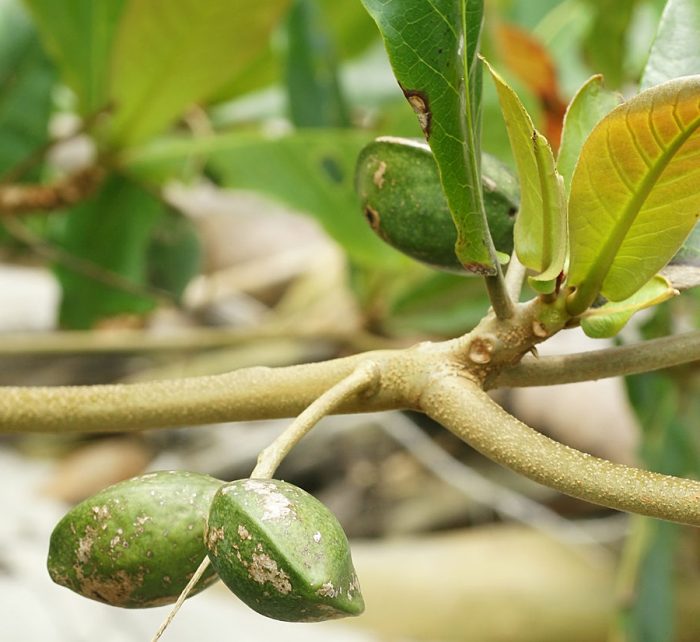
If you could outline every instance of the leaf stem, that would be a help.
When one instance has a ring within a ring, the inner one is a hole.
[[[344,401],[364,391],[376,389],[380,379],[380,371],[378,366],[375,362],[369,361],[361,364],[350,374],[327,390],[308,406],[274,442],[260,453],[257,464],[251,474],[251,478],[270,479],[280,464],[298,442],[325,416],[331,413]]]
[[[700,330],[641,342],[624,346],[568,355],[524,359],[521,363],[501,373],[491,387],[516,387],[543,386],[579,382],[652,371],[689,363],[700,360]]]
[[[509,295],[508,290],[500,265],[495,262],[497,273],[493,276],[484,276],[489,298],[495,314],[498,319],[503,320],[509,319],[514,316],[515,310],[513,303]]]

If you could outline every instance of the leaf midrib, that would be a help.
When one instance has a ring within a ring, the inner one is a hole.
[[[591,285],[599,289],[608,273],[621,246],[654,187],[665,170],[680,149],[700,126],[700,115],[690,122],[686,130],[682,131],[662,153],[652,165],[623,211],[622,215],[614,224],[611,231],[600,252],[598,260],[593,263],[588,271],[588,275],[599,275]]]

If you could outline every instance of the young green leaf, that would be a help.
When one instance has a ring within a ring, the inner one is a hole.
[[[570,297],[567,306],[571,314],[580,314],[589,307],[600,291],[609,301],[621,301],[631,296],[673,257],[700,217],[700,164],[698,160],[700,148],[700,75],[673,80],[644,92],[614,110],[597,125],[585,143],[573,176],[569,204],[569,228],[571,240],[571,261],[568,283],[577,289]]]
[[[668,0],[662,16],[642,78],[641,85],[642,90],[682,76],[700,74],[700,44],[698,38],[700,31],[700,2],[696,0]]]
[[[25,0],[34,17],[37,26],[47,49],[56,61],[66,83],[77,93],[80,113],[89,115],[109,105],[109,95],[107,84],[112,43],[126,0]]]
[[[565,115],[561,143],[557,160],[557,169],[563,178],[568,194],[575,165],[578,159],[583,144],[595,126],[601,119],[622,102],[622,95],[604,89],[603,75],[595,75],[585,82],[578,91],[569,105]]]
[[[667,279],[660,275],[656,275],[629,298],[619,302],[609,302],[598,308],[592,309],[583,315],[581,322],[581,327],[587,335],[593,338],[607,338],[612,337],[619,333],[633,315],[638,311],[661,303],[680,293],[671,286]]]
[[[456,254],[467,270],[486,275],[496,274],[496,258],[483,207],[479,174],[480,65],[477,56],[483,12],[483,0],[363,0],[364,5],[379,27],[396,77],[407,99],[417,115],[423,131],[437,162],[442,183],[458,233]]]
[[[497,90],[519,176],[521,189],[521,206],[515,225],[515,250],[522,264],[538,273],[531,281],[538,291],[551,292],[554,288],[556,278],[564,269],[567,247],[565,198],[561,178],[556,172],[553,154],[548,142],[535,128],[529,115],[515,92],[493,68],[487,64]]]
[[[270,32],[288,5],[288,0],[222,2],[218,0],[188,0],[150,1],[130,0],[125,10],[115,40],[112,57],[111,94],[116,106],[112,137],[117,146],[126,146],[145,139],[166,127],[190,104],[208,99],[251,63],[266,45]]]
[[[469,275],[455,254],[457,232],[440,181],[437,165],[429,146],[423,141],[393,137],[381,137],[366,146],[358,158],[355,180],[362,210],[371,227],[385,242],[415,259],[439,269]],[[510,254],[513,248],[513,226],[518,206],[518,192],[517,181],[509,169],[494,158],[484,154],[482,158],[483,197],[490,230],[496,247],[501,253]]]

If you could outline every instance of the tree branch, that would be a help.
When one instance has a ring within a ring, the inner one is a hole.
[[[20,214],[61,209],[75,204],[89,197],[101,183],[105,175],[104,169],[96,165],[91,165],[51,184],[0,184],[0,216]]]
[[[525,359],[515,367],[503,371],[489,387],[514,387],[543,386],[578,382],[634,374],[667,368],[700,360],[700,331],[686,333],[660,338],[629,345],[569,355]]]
[[[23,432],[48,432],[56,434],[91,432],[130,432],[150,428],[180,426],[228,421],[277,418],[295,416],[331,387],[351,374],[360,363],[371,360],[380,364],[400,355],[404,351],[377,351],[325,362],[280,368],[257,367],[244,369],[222,375],[130,384],[52,387],[0,387],[0,433]],[[364,412],[408,407],[404,397],[392,386],[385,386],[369,399],[349,398],[336,409],[340,413]]]
[[[510,415],[493,401],[468,378],[455,374],[432,379],[420,399],[421,409],[464,441],[491,459],[535,481],[569,495],[612,508],[691,525],[700,525],[700,482],[658,474],[617,464],[591,456],[554,441],[532,429]]]

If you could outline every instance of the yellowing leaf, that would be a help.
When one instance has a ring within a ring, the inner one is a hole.
[[[656,275],[629,298],[623,301],[611,303],[607,303],[599,308],[589,311],[581,320],[581,327],[587,335],[593,338],[607,338],[612,337],[619,333],[633,315],[638,311],[663,302],[679,294],[663,276]]]
[[[538,273],[533,279],[538,290],[551,292],[554,288],[554,281],[564,267],[567,249],[565,199],[561,178],[556,172],[553,154],[548,142],[534,127],[532,120],[514,91],[497,72],[486,63],[495,83],[511,146],[517,167],[521,190],[521,204],[514,231],[515,249],[519,259],[524,265]]]
[[[667,263],[680,247],[700,216],[700,76],[691,76],[669,82],[647,90],[614,110],[597,125],[585,143],[573,176],[569,204],[569,229],[571,245],[571,262],[568,282],[577,289],[569,298],[567,308],[571,314],[579,314],[588,308],[600,291],[609,301],[621,301],[631,296]]]

